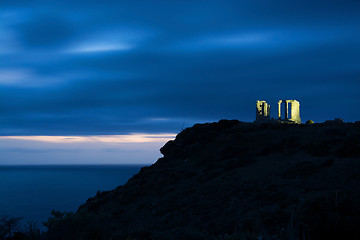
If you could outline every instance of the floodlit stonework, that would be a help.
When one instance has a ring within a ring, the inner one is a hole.
[[[278,101],[278,119],[270,118],[270,105],[265,102],[267,101],[263,101],[257,100],[256,107],[256,122],[266,121],[270,121],[294,123],[301,124],[300,111],[300,103],[296,100],[282,100]],[[282,104],[284,107],[284,118],[282,118],[282,112],[281,108]]]
[[[257,100],[256,109],[256,121],[263,121],[270,120],[270,105],[265,102],[267,101],[261,101]]]
[[[285,115],[284,120],[296,123],[301,124],[300,111],[300,103],[296,100],[280,100],[278,103],[278,118],[281,119],[282,119],[281,114],[281,104],[284,103],[284,111]]]

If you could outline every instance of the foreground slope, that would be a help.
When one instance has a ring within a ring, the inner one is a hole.
[[[198,124],[181,132],[174,141],[170,141],[160,150],[165,156],[149,167],[145,167],[125,184],[112,191],[99,193],[81,206],[76,214],[64,217],[54,218],[49,230],[45,237],[53,239],[255,239],[259,237],[266,239],[318,239],[348,239],[355,235],[360,236],[358,227],[360,223],[360,130],[359,124],[322,124],[304,125],[243,123],[235,120],[222,120],[216,123]]]

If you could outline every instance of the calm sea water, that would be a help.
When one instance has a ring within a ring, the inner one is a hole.
[[[50,215],[51,210],[70,211],[74,211],[90,197],[94,196],[98,190],[102,191],[111,190],[118,186],[123,184],[143,167],[139,165],[119,165],[111,166],[101,165],[99,166],[5,166],[0,166],[0,216],[5,215],[13,217],[23,217],[23,222],[34,221],[41,223],[47,220]]]

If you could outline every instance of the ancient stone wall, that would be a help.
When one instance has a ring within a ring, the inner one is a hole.
[[[257,100],[256,109],[256,121],[259,121],[270,120],[270,105],[265,102],[267,101],[261,101]]]

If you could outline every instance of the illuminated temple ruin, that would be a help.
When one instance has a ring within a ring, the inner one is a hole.
[[[273,122],[277,122],[292,123],[301,124],[300,111],[300,103],[296,100],[282,100],[278,101],[278,119],[270,118],[270,105],[265,102],[267,101],[261,101],[257,100],[256,107],[256,122],[265,122],[269,121]],[[284,116],[282,119],[282,112],[281,107],[283,104],[284,108]]]

